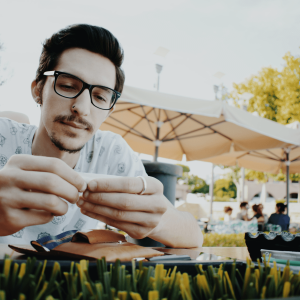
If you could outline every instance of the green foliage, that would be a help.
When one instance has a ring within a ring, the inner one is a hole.
[[[238,100],[242,98],[244,93],[252,94],[247,108],[250,113],[256,111],[262,117],[284,124],[291,123],[295,121],[300,121],[300,90],[299,86],[300,74],[300,58],[292,56],[289,52],[283,57],[285,65],[281,71],[270,67],[263,68],[258,75],[253,76],[244,83],[238,84],[233,84],[234,90],[231,95],[233,99]]]
[[[183,169],[183,173],[189,173],[190,172],[190,168],[188,166],[180,164],[177,164],[177,166],[181,166]]]
[[[255,180],[259,182],[264,183],[268,181],[267,173],[262,172],[253,170],[250,170],[246,169],[245,172],[245,179],[248,180],[252,181]]]
[[[237,193],[237,189],[235,184],[231,181],[227,179],[219,179],[215,182],[214,187],[214,195],[221,198],[236,198]]]
[[[177,300],[210,299],[214,300],[245,299],[300,296],[300,276],[290,271],[289,261],[282,271],[277,269],[276,262],[272,268],[264,255],[264,264],[258,262],[258,268],[247,258],[246,270],[243,275],[236,266],[235,261],[228,267],[221,263],[219,267],[205,266],[206,270],[200,263],[195,265],[198,274],[193,277],[187,273],[176,272],[177,268],[166,270],[163,264],[158,264],[154,266],[145,267],[141,261],[137,268],[134,260],[132,263],[132,271],[130,275],[125,265],[121,265],[119,260],[108,266],[104,258],[97,260],[97,268],[98,280],[94,281],[89,277],[89,261],[83,260],[78,263],[71,262],[70,271],[62,273],[58,262],[54,262],[51,276],[47,279],[44,272],[47,261],[42,262],[34,269],[36,259],[27,258],[27,263],[20,266],[9,258],[5,258],[3,271],[0,275],[0,299],[45,300],[69,300],[73,299],[92,300],[140,300],[144,299],[153,300]]]
[[[225,234],[211,233],[207,233],[203,235],[204,237],[203,247],[246,247],[245,241],[244,238],[245,234],[244,233],[232,234]]]
[[[190,192],[194,193],[198,193],[207,194],[209,193],[209,184],[208,186],[205,182],[205,184],[199,187],[195,186],[195,188]]]
[[[182,177],[178,178],[177,182],[180,182],[189,186],[191,193],[204,193],[204,194],[209,192],[209,187],[206,183],[205,180],[195,175],[189,173],[190,170],[188,166],[181,165],[179,165],[183,167],[184,171]]]

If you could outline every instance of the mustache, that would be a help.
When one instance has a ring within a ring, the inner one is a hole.
[[[53,122],[75,122],[84,125],[89,130],[93,130],[93,128],[92,124],[85,120],[80,117],[78,117],[74,115],[68,115],[70,116],[63,115],[60,115],[56,116]]]

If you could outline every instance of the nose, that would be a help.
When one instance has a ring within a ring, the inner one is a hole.
[[[90,114],[91,103],[89,91],[88,89],[85,89],[81,94],[72,101],[71,108],[72,113],[76,114],[78,116],[86,116]]]

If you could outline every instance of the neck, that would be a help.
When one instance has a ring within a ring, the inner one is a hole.
[[[32,155],[40,156],[53,157],[58,158],[62,160],[68,165],[72,168],[74,168],[75,167],[80,155],[80,152],[75,153],[71,154],[67,152],[59,150],[51,141],[47,133],[45,128],[43,126],[39,126],[35,133],[32,145]]]

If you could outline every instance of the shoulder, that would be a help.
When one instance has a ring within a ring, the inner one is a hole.
[[[2,111],[4,112],[0,112],[0,118],[7,118],[15,121],[21,123],[30,124],[30,122],[28,116],[22,113],[10,111]]]

